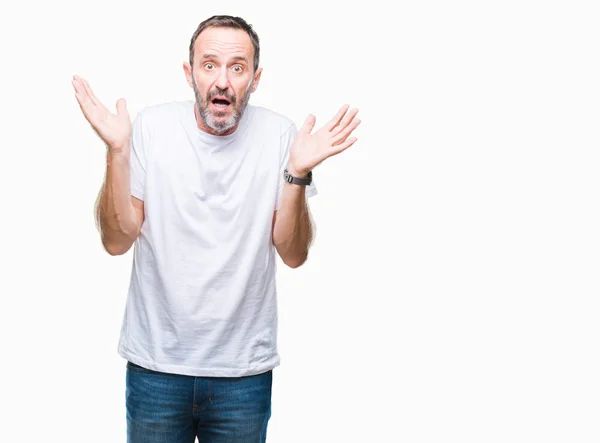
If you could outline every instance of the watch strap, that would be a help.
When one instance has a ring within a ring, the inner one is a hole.
[[[289,183],[300,185],[310,185],[312,182],[312,171],[309,171],[309,172],[306,178],[300,178],[290,175],[287,169],[285,169],[284,174],[284,179]]]

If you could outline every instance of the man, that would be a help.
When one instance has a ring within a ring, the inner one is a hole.
[[[264,442],[271,409],[272,369],[280,364],[277,348],[276,252],[287,266],[295,268],[305,263],[313,234],[306,198],[316,194],[311,170],[327,158],[345,150],[357,140],[349,137],[358,124],[357,111],[344,106],[326,126],[314,132],[315,117],[310,115],[299,132],[291,120],[264,108],[248,105],[250,95],[258,88],[262,70],[259,66],[259,39],[252,27],[239,17],[214,16],[200,24],[190,42],[189,63],[184,63],[185,74],[196,100],[153,105],[140,111],[132,126],[124,98],[117,101],[117,114],[110,113],[94,95],[87,82],[76,75],[73,80],[76,97],[87,120],[107,145],[107,165],[105,182],[98,197],[97,214],[103,245],[111,255],[124,254],[135,243],[130,286],[117,353],[127,360],[126,395],[128,442],[193,442],[197,436],[200,442]]]

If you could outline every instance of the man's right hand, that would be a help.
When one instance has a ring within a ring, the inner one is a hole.
[[[76,93],[76,98],[85,117],[99,137],[105,142],[111,153],[118,154],[129,154],[129,142],[132,129],[131,120],[126,107],[125,99],[121,98],[116,102],[117,113],[113,114],[99,101],[93,93],[87,81],[74,74],[72,83]]]

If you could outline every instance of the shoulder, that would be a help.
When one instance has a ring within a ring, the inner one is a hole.
[[[253,113],[252,120],[255,125],[262,128],[269,128],[269,131],[276,132],[280,137],[291,131],[296,131],[295,123],[289,117],[267,108],[259,106],[254,106],[248,105],[247,110]]]
[[[134,119],[133,124],[134,132],[143,132],[150,140],[154,136],[161,133],[168,133],[173,131],[181,122],[185,120],[186,112],[193,112],[193,101],[173,101],[169,102],[155,104],[144,107],[138,112]]]
[[[155,137],[161,134],[165,134],[172,133],[177,124],[181,121],[185,114],[186,109],[193,111],[193,102],[176,101],[145,106],[135,114],[132,124],[132,138],[139,144],[141,140],[145,144],[150,144]]]
[[[193,102],[189,101],[170,101],[172,102],[167,102],[150,105],[143,108],[138,114],[145,121],[150,123],[171,118],[179,118],[185,111],[189,109],[191,110],[193,106]]]

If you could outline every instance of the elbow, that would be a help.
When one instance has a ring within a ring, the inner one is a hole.
[[[118,231],[108,231],[102,232],[102,243],[105,250],[110,256],[118,256],[127,253],[141,232],[137,227],[133,227],[130,229],[121,229]]]
[[[303,255],[297,257],[289,258],[283,261],[285,265],[293,269],[299,268],[301,266],[305,263],[307,259],[307,255]]]
[[[137,237],[128,237],[126,238],[122,238],[116,241],[115,240],[111,241],[108,239],[103,240],[103,246],[107,253],[112,256],[116,256],[123,255],[128,252],[134,243]]]
[[[124,255],[130,249],[131,245],[112,244],[106,243],[105,242],[104,247],[104,248],[109,255],[113,256],[117,256]]]

